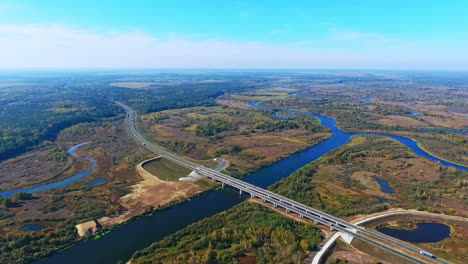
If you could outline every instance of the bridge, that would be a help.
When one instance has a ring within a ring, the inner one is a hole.
[[[287,213],[295,213],[302,218],[313,220],[317,224],[321,224],[327,226],[332,230],[340,231],[362,240],[372,245],[399,256],[413,263],[426,263],[430,260],[433,262],[446,263],[440,259],[430,259],[420,254],[422,249],[376,231],[370,230],[325,213],[317,209],[305,205],[272,192],[206,167],[202,166],[177,155],[145,139],[136,129],[135,112],[129,107],[121,103],[116,103],[125,109],[128,115],[128,128],[133,138],[142,146],[153,153],[161,156],[175,163],[222,184],[238,189],[240,193],[247,193],[253,198],[257,198],[266,203],[270,203],[277,207],[285,209]],[[427,260],[421,260],[421,258],[427,258]]]

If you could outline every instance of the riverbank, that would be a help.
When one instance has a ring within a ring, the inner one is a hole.
[[[208,187],[204,188],[200,186],[208,186],[210,183],[202,184],[198,184],[192,181],[164,181],[159,178],[165,175],[155,176],[143,168],[144,164],[162,157],[158,156],[141,162],[135,166],[135,169],[138,174],[143,180],[131,186],[131,192],[120,198],[119,201],[120,205],[125,208],[125,212],[117,216],[106,216],[99,219],[98,221],[104,228],[108,228],[112,226],[121,224],[134,217],[141,215],[146,212],[154,210],[154,209],[163,208],[180,201],[186,200],[208,189]],[[207,181],[204,179],[200,179],[199,181]]]

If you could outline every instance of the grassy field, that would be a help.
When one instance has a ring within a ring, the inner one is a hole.
[[[178,181],[182,177],[187,177],[192,171],[168,160],[163,158],[158,158],[160,159],[155,159],[148,162],[143,165],[143,168],[152,174],[156,176],[162,180],[169,181]]]
[[[298,90],[293,89],[283,88],[269,88],[265,89],[260,89],[258,90],[241,93],[230,96],[231,99],[238,100],[247,100],[251,102],[260,101],[267,101],[275,99],[283,99],[287,98],[289,93],[293,93],[297,91]]]

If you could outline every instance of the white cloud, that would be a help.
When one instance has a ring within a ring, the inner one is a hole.
[[[396,67],[405,61],[405,66],[413,66],[406,63],[413,57],[396,57],[388,56],[388,52],[379,56],[380,50],[367,50],[363,52],[359,52],[353,49],[337,48],[324,48],[331,40],[318,40],[305,45],[287,44],[269,44],[258,42],[241,42],[237,43],[214,39],[202,39],[198,37],[190,37],[173,34],[156,37],[137,30],[127,31],[98,32],[71,28],[63,25],[0,25],[0,68],[97,68],[101,67],[112,68],[267,68],[367,68]],[[356,40],[368,36],[364,34],[347,34],[344,38]],[[404,46],[396,48],[399,53],[410,54]],[[413,62],[415,67],[419,66]]]

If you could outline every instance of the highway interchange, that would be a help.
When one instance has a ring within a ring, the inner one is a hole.
[[[386,235],[376,231],[370,230],[325,213],[274,193],[256,186],[195,163],[166,150],[158,145],[154,144],[147,140],[137,131],[135,119],[135,112],[129,107],[121,103],[116,102],[127,111],[128,117],[128,128],[133,138],[146,149],[153,153],[161,156],[173,162],[196,172],[201,175],[238,189],[242,192],[249,193],[252,198],[260,198],[264,202],[270,202],[276,207],[284,208],[288,212],[292,212],[298,214],[302,218],[307,218],[319,223],[327,226],[331,229],[347,233],[370,244],[392,253],[412,262],[417,263],[426,263],[430,260],[442,263],[447,263],[440,259],[434,258],[428,258],[420,255],[421,249],[417,247]]]

